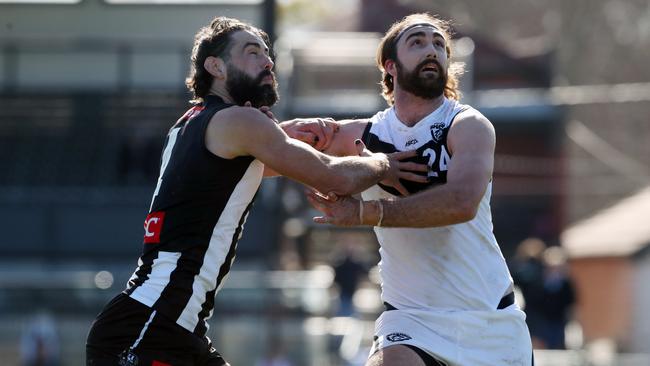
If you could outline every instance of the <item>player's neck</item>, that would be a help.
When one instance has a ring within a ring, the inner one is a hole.
[[[208,94],[211,95],[215,95],[221,98],[225,103],[234,104],[234,103],[230,95],[225,87],[225,85],[221,85],[216,83],[213,83],[209,90]]]
[[[414,125],[425,117],[433,112],[443,104],[444,100],[444,94],[432,99],[426,99],[418,97],[410,93],[402,91],[396,92],[394,105],[397,116],[402,123],[410,127]]]

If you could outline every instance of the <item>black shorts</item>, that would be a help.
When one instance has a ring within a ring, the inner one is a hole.
[[[228,364],[212,346],[209,339],[192,333],[159,313],[124,294],[120,294],[109,302],[93,323],[88,336],[86,346],[86,366],[222,366]]]

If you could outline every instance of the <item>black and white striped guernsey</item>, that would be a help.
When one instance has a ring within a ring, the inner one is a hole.
[[[144,238],[143,251],[138,263],[138,267],[130,279],[124,292],[132,298],[154,309],[191,332],[203,336],[208,328],[206,321],[212,314],[215,295],[223,284],[235,257],[237,242],[241,236],[243,226],[261,181],[263,173],[263,164],[249,155],[226,160],[213,154],[205,147],[205,133],[210,120],[215,113],[230,106],[217,96],[208,96],[205,103],[194,107],[186,112],[169,131],[162,155],[159,179],[153,195],[149,213],[144,222]]]

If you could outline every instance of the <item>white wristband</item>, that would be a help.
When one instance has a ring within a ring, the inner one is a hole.
[[[381,200],[377,200],[379,209],[379,218],[376,226],[379,227],[381,227],[384,216],[384,209],[383,204]]]
[[[363,225],[363,219],[364,209],[363,200],[359,200],[359,217],[360,225]]]

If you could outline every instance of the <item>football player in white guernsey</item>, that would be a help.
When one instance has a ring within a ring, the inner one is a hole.
[[[329,199],[314,192],[307,199],[324,215],[314,218],[315,222],[346,226],[366,225],[373,226],[381,246],[380,272],[382,296],[386,309],[375,323],[375,342],[366,366],[427,365],[497,366],[508,365],[530,366],[533,362],[531,342],[524,314],[514,302],[512,279],[493,233],[489,202],[490,198],[496,133],[490,121],[473,108],[460,104],[457,78],[461,69],[450,62],[451,48],[448,23],[427,14],[414,14],[393,25],[381,41],[377,54],[377,64],[382,73],[383,94],[391,107],[366,120],[341,121],[340,131],[335,134],[326,151],[335,155],[355,154],[354,141],[361,138],[371,151],[389,152],[417,149],[420,161],[429,163],[428,184],[405,184],[412,195],[407,196],[380,184],[363,192],[361,201],[348,196]]]

